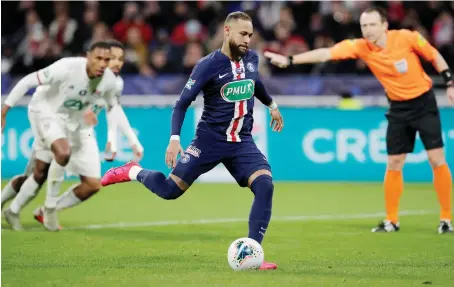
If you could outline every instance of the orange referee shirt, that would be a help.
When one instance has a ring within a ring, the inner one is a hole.
[[[391,30],[387,31],[387,38],[385,47],[381,48],[363,39],[347,40],[338,43],[331,48],[331,60],[355,59],[360,58],[366,63],[371,71],[377,78],[384,88],[387,95],[391,100],[398,101],[403,101],[415,98],[427,92],[432,86],[432,81],[423,69],[420,61],[418,55],[431,62],[435,60],[438,53],[436,49],[418,32],[404,30]]]

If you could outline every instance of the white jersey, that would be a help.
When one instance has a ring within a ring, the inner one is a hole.
[[[122,93],[124,86],[124,82],[123,80],[120,76],[116,76],[116,96],[119,104],[119,99],[122,94]]]
[[[29,110],[37,112],[47,112],[56,113],[65,123],[66,128],[73,131],[84,126],[84,121],[83,116],[87,108],[94,108],[102,106],[106,103],[113,106],[117,104],[116,93],[117,80],[114,74],[110,69],[106,69],[102,77],[90,79],[86,73],[87,59],[82,57],[72,57],[70,58],[64,58],[37,72],[37,75],[40,86],[36,90],[29,104]]]

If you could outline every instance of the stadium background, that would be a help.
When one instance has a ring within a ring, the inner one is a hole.
[[[440,51],[452,67],[454,62],[454,2],[389,2],[343,1],[309,2],[304,1],[276,2],[249,1],[223,2],[202,1],[192,2],[45,2],[23,1],[19,2],[2,2],[2,65],[1,90],[4,97],[22,76],[48,65],[61,57],[82,55],[92,41],[115,38],[126,45],[126,64],[122,72],[125,84],[122,100],[125,110],[145,149],[144,166],[165,171],[164,154],[169,138],[171,109],[197,60],[222,44],[222,21],[229,12],[240,10],[246,11],[253,17],[255,32],[250,48],[258,50],[261,56],[266,49],[289,55],[321,47],[328,47],[345,38],[360,37],[360,30],[357,22],[361,11],[374,3],[383,7],[388,11],[391,28],[407,28],[420,31]],[[254,135],[259,146],[271,163],[275,180],[287,181],[381,181],[386,163],[385,140],[385,122],[386,100],[382,88],[362,61],[333,62],[279,70],[272,67],[262,57],[260,69],[265,84],[280,106],[286,123],[284,132],[278,134],[272,133],[268,126],[269,118],[266,110],[260,103],[256,103]],[[33,139],[26,116],[26,96],[20,107],[12,110],[8,117],[8,125],[2,137],[2,179],[22,172],[30,153]],[[448,163],[454,165],[454,110],[448,108],[440,78],[429,63],[424,63],[427,72],[432,76],[440,104]],[[404,176],[410,181],[431,181],[432,175],[421,144],[418,140],[416,152],[408,158]],[[199,100],[188,112],[183,128],[182,141],[186,145],[192,137],[201,109]],[[103,170],[130,159],[132,155],[125,138],[121,137],[117,162],[111,163],[103,162]],[[220,166],[200,179],[207,181],[231,181],[231,176]],[[102,151],[106,140],[105,117],[103,113],[96,129]]]
[[[269,131],[267,111],[258,101],[256,105],[254,135],[259,146],[270,160],[275,178],[272,219],[263,243],[266,259],[280,264],[275,272],[232,272],[226,261],[227,248],[235,239],[246,235],[253,193],[233,183],[218,183],[232,178],[220,168],[202,179],[217,183],[197,183],[178,200],[164,201],[136,182],[106,187],[84,203],[58,212],[63,231],[56,233],[48,232],[32,217],[33,211],[44,203],[45,189],[20,213],[25,232],[14,232],[5,221],[1,227],[1,286],[183,286],[187,287],[222,286],[369,286],[454,286],[454,237],[435,233],[439,218],[439,209],[431,181],[432,173],[419,141],[417,152],[409,158],[404,173],[405,181],[422,181],[426,183],[406,183],[400,206],[401,231],[393,234],[375,234],[369,230],[385,217],[382,181],[386,158],[384,137],[386,102],[382,88],[360,60],[303,66],[290,70],[275,70],[262,58],[260,69],[267,87],[280,105],[285,121],[285,130],[278,135]],[[171,108],[185,84],[192,67],[201,56],[220,46],[222,39],[222,20],[228,12],[239,10],[248,11],[253,18],[256,32],[252,45],[262,55],[266,49],[292,54],[318,47],[327,47],[342,39],[359,35],[358,18],[360,11],[373,3],[355,1],[323,2],[223,2],[219,1],[126,3],[122,2],[9,2],[1,1],[2,51],[1,93],[5,97],[21,76],[45,66],[61,57],[81,54],[93,40],[117,37],[125,42],[127,49],[127,64],[124,69],[125,88],[122,100],[125,110],[145,149],[144,166],[165,171],[164,154],[169,138]],[[392,27],[418,29],[441,51],[452,68],[454,46],[453,3],[396,1],[388,3],[380,2],[389,12]],[[7,126],[2,139],[2,180],[23,171],[33,141],[26,114],[27,96],[19,106],[9,112]],[[424,63],[433,78],[440,103],[449,164],[454,167],[454,111],[447,104],[442,82],[428,63]],[[181,140],[186,145],[191,138],[200,112],[200,100],[188,111]],[[103,170],[129,160],[132,155],[125,138],[121,138],[116,163],[103,163]],[[97,130],[101,151],[106,141],[105,114],[101,114]],[[63,183],[61,191],[67,190],[76,181],[68,180]]]

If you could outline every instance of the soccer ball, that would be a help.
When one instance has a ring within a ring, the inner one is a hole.
[[[231,268],[236,271],[243,270],[254,270],[259,268],[262,264],[264,260],[264,252],[262,247],[256,240],[249,238],[240,238],[232,242],[228,250],[228,254],[227,256],[228,262]]]

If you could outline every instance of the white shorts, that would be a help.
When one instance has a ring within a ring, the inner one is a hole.
[[[95,138],[93,129],[78,130],[77,136],[73,135],[70,139],[71,145],[71,157],[66,169],[68,174],[83,176],[93,178],[101,178],[101,160],[100,156],[99,149],[96,138]]]
[[[88,177],[101,178],[101,167],[99,150],[93,129],[79,129],[73,132],[68,131],[65,127],[61,119],[56,115],[48,112],[44,113],[29,111],[29,118],[34,138],[34,151],[35,158],[50,164],[53,158],[53,154],[51,150],[51,146],[54,141],[58,139],[64,138],[68,139],[71,145],[71,155],[70,160],[66,168],[67,172],[74,175],[79,175]],[[34,168],[33,156],[29,162]]]
[[[28,115],[31,127],[34,137],[34,145],[36,158],[42,161],[47,163],[51,163],[53,156],[51,149],[51,145],[55,140],[63,138],[67,138],[67,134],[62,121],[58,119],[57,115],[52,113],[46,112],[37,112],[29,110]]]

